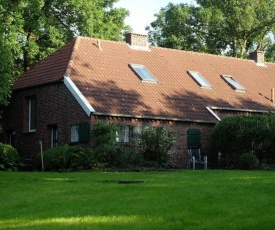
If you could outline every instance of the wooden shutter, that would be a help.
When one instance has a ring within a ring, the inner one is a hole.
[[[187,133],[188,141],[188,148],[197,147],[195,148],[200,148],[201,146],[201,131],[197,129],[188,129]]]
[[[79,141],[82,142],[88,142],[89,140],[89,123],[87,122],[82,122],[80,123],[79,124],[79,131],[78,129],[79,135]]]

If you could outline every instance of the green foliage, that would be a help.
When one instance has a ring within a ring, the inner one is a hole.
[[[117,145],[116,140],[116,135],[117,127],[112,124],[105,124],[101,122],[97,122],[93,129],[94,145],[95,153],[97,161],[106,166],[104,167],[129,168],[133,168],[141,166],[152,166],[157,167],[164,166],[168,162],[169,158],[169,152],[172,146],[175,141],[174,135],[172,131],[166,128],[154,128],[146,127],[143,131],[141,136],[141,140],[136,140],[132,139],[130,145]]]
[[[10,87],[16,78],[25,71],[73,39],[76,35],[87,36],[104,39],[115,40],[117,41],[122,40],[123,31],[129,30],[129,27],[124,25],[124,19],[129,13],[125,8],[114,8],[114,3],[118,0],[81,0],[83,1],[71,0],[62,1],[56,0],[26,0],[14,1],[0,0],[0,56],[5,58],[1,58],[0,73],[0,105],[7,105],[11,91]]]
[[[87,148],[87,149],[82,148],[78,146],[73,146],[66,145],[62,146],[59,146],[52,148],[49,149],[43,153],[44,167],[45,171],[70,171],[89,170],[95,168],[97,163],[94,157],[92,150]],[[37,164],[41,166],[41,156],[39,155],[37,160]]]
[[[273,42],[273,44],[269,47],[267,49],[265,53],[265,60],[269,62],[275,62],[275,42]],[[275,35],[275,32],[274,33]]]
[[[259,165],[259,161],[258,159],[254,154],[250,153],[244,153],[240,156],[239,160],[240,168],[242,169],[251,170],[256,169]]]
[[[141,141],[138,145],[138,147],[141,152],[143,156],[145,161],[149,163],[155,162],[159,164],[160,165],[162,165],[168,162],[169,156],[169,151],[175,141],[175,137],[173,132],[169,129],[161,127],[155,128],[150,127],[146,127],[143,131]]]
[[[117,129],[115,125],[111,124],[106,124],[100,121],[99,121],[94,125],[93,130],[93,139],[96,158],[98,162],[104,163],[107,165],[113,161],[113,156],[117,155],[116,154],[116,133]]]
[[[107,124],[100,121],[93,126],[93,148],[84,148],[77,146],[70,146],[68,145],[60,146],[49,149],[43,153],[44,167],[45,171],[70,171],[93,170],[103,170],[107,168],[118,168],[134,170],[140,167],[164,167],[168,162],[169,158],[172,153],[171,148],[175,140],[174,134],[170,129],[164,128],[154,128],[146,127],[143,132],[141,140],[133,140],[127,145],[120,145],[116,143],[116,135],[117,127],[113,124]],[[37,165],[41,165],[40,153],[37,160]]]
[[[265,160],[271,163],[275,160],[275,148],[274,144],[275,136],[275,130],[274,126],[275,122],[275,115],[270,113],[269,113],[265,115],[241,116],[226,117],[216,125],[213,131],[212,138],[213,145],[216,150],[221,153],[220,166],[228,168],[236,168],[238,165],[239,158],[242,153],[247,152],[254,152],[260,161]]]
[[[167,7],[161,9],[156,15],[156,20],[151,23],[151,27],[147,27],[150,42],[157,45],[172,48],[198,51],[219,54],[224,54],[231,56],[245,58],[248,52],[256,49],[263,50],[271,45],[266,39],[275,29],[275,19],[274,10],[275,0],[264,1],[262,0],[244,0],[240,1],[232,0],[197,0],[197,6],[182,4],[175,4],[169,3]]]
[[[0,170],[9,170],[16,171],[20,168],[18,167],[22,166],[22,165],[20,161],[20,157],[16,149],[11,146],[11,145],[0,143]]]

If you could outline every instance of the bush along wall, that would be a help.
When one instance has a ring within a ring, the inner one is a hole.
[[[126,145],[121,145],[116,142],[117,127],[112,124],[105,124],[99,121],[93,128],[93,148],[82,148],[78,146],[71,146],[67,145],[55,147],[48,150],[43,153],[44,171],[71,171],[92,170],[117,169],[136,170],[141,167],[162,168],[167,166],[171,155],[171,149],[175,140],[175,135],[170,129],[164,128],[155,128],[145,127],[139,139],[134,139]],[[37,165],[41,165],[41,159],[40,154],[38,154]]]
[[[265,162],[270,164],[274,164],[275,160],[275,115],[270,113],[264,115],[242,116],[237,116],[229,117],[225,118],[216,125],[213,131],[212,138],[212,142],[214,147],[219,154],[220,152],[220,157],[218,162],[218,166],[222,168],[228,168],[230,169],[239,168],[240,156],[244,153],[252,153],[258,158],[260,162]]]
[[[20,160],[20,157],[16,149],[11,146],[11,145],[0,143],[0,170],[5,171],[18,171],[23,165]]]

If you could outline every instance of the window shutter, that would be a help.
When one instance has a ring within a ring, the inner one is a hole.
[[[201,147],[201,131],[197,129],[188,129],[187,133],[188,137],[188,148],[193,147]]]
[[[88,142],[89,140],[89,123],[87,122],[81,122],[83,123],[79,123],[79,131],[78,129],[79,135],[79,141],[82,142]]]

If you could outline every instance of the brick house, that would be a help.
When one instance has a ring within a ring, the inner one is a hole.
[[[188,145],[187,138],[189,129],[196,129],[202,132],[202,152],[207,153],[210,161],[216,157],[216,153],[210,149],[210,137],[211,131],[216,123],[225,116],[237,114],[265,113],[269,111],[274,111],[275,63],[264,63],[263,53],[257,51],[251,56],[254,60],[247,60],[201,53],[148,46],[146,36],[131,33],[126,36],[126,42],[116,42],[83,37],[78,37],[42,61],[17,79],[13,86],[13,91],[9,106],[5,108],[3,116],[3,141],[11,144],[17,148],[23,159],[34,159],[41,149],[38,141],[42,141],[44,150],[58,145],[69,144],[79,144],[83,146],[91,146],[92,137],[91,132],[93,126],[98,120],[119,125],[119,131],[117,141],[121,143],[129,143],[135,134],[139,132],[143,126],[160,126],[169,127],[176,131],[177,139],[174,148],[175,152],[174,161],[182,168],[186,167],[186,161]]]

